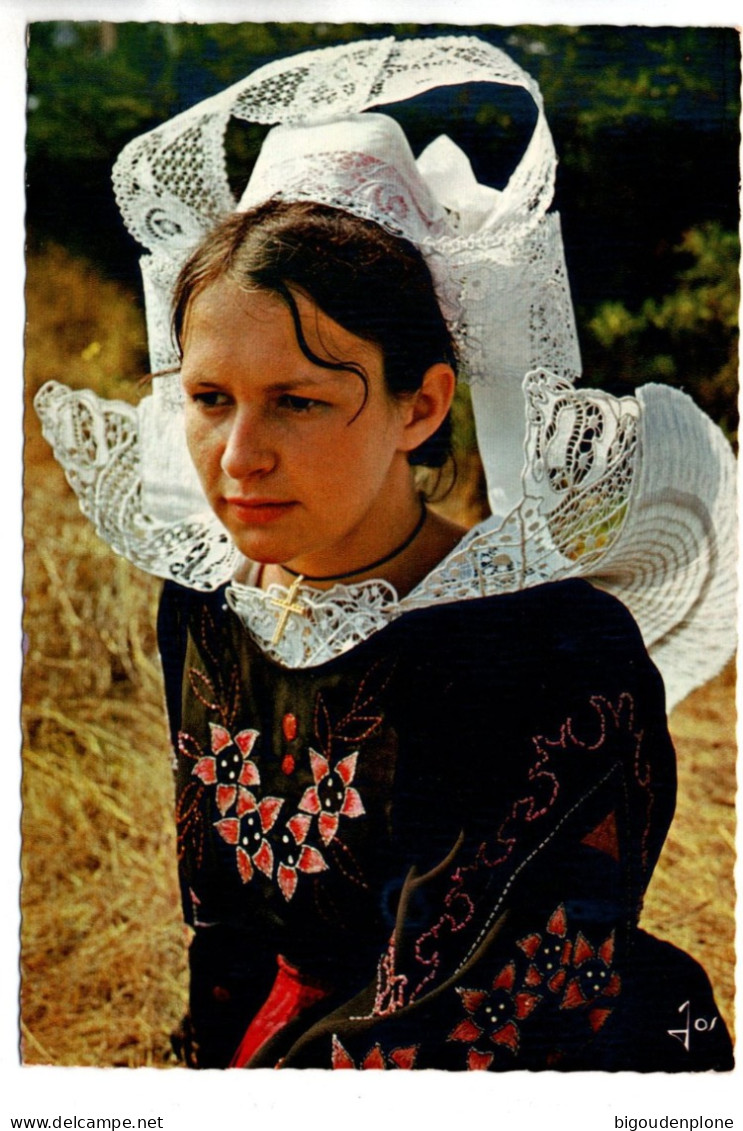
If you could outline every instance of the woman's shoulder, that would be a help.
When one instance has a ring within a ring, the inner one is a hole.
[[[567,579],[544,583],[506,593],[433,604],[410,612],[403,620],[403,625],[412,625],[417,618],[424,624],[428,622],[455,639],[463,633],[478,635],[484,640],[493,635],[500,639],[511,636],[521,638],[528,634],[539,636],[545,644],[561,639],[578,642],[599,639],[614,647],[622,643],[628,647],[643,648],[642,637],[635,621],[628,609],[615,597],[583,579]]]
[[[616,598],[579,579],[551,582],[513,593],[440,605],[405,618],[398,626],[400,652],[417,665],[447,673],[469,700],[493,697],[502,702],[505,695],[536,710],[537,703],[553,702],[557,710],[562,702],[599,695],[614,697],[627,693],[641,697],[646,706],[652,703],[660,710],[665,700],[662,681],[630,612]]]

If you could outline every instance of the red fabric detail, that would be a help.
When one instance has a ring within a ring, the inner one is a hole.
[[[286,754],[282,760],[281,767],[284,774],[288,776],[292,774],[295,768],[295,760],[292,754]]]
[[[605,996],[617,996],[621,991],[621,981],[620,977],[617,973],[613,973],[606,987],[603,992]]]
[[[493,982],[493,989],[501,989],[512,990],[515,983],[516,974],[515,973],[515,964],[512,962],[506,965],[495,978]]]
[[[541,945],[542,939],[540,934],[533,934],[521,940],[516,944],[528,957],[532,958]]]
[[[341,809],[341,814],[345,816],[353,818],[361,816],[365,813],[365,809],[358,791],[353,787],[349,787],[346,791]]]
[[[408,1070],[414,1068],[418,1049],[418,1045],[398,1048],[389,1053],[389,1059],[400,1069]]]
[[[517,1051],[519,1044],[519,1032],[517,1027],[513,1022],[509,1022],[503,1028],[492,1034],[490,1038],[492,1042],[509,1047],[513,1052]]]
[[[238,843],[240,825],[238,820],[234,818],[226,818],[214,823],[220,835],[228,844],[235,845]]]
[[[560,1006],[561,1009],[567,1009],[576,1008],[585,1005],[587,1000],[581,990],[577,979],[573,979],[568,985],[564,996]]]
[[[590,1026],[594,1032],[598,1031],[603,1025],[612,1011],[611,1009],[594,1009],[589,1012],[588,1018]]]
[[[270,830],[275,822],[279,812],[284,802],[284,798],[266,797],[258,803],[258,810],[263,832]]]
[[[296,737],[298,728],[297,719],[295,715],[291,713],[287,713],[283,716],[282,723],[282,731],[285,739],[289,742],[293,741]]]
[[[561,959],[562,965],[567,965],[570,961],[572,953],[572,942],[568,940],[565,942],[562,953]]]
[[[494,1059],[493,1053],[482,1053],[470,1048],[467,1059],[467,1066],[468,1070],[487,1070]]]
[[[206,756],[199,759],[192,771],[192,775],[197,777],[203,782],[208,785],[214,784],[217,780],[216,767],[216,762],[214,756]]]
[[[617,826],[615,813],[611,812],[590,832],[582,839],[581,843],[594,848],[605,853],[618,862],[620,857]]]
[[[234,741],[245,758],[249,755],[255,743],[258,733],[255,729],[247,729],[240,732],[236,735]]]
[[[321,809],[320,803],[316,787],[312,786],[307,788],[300,801],[299,805],[299,809],[311,814],[317,814]]]
[[[561,969],[554,975],[550,979],[547,984],[549,989],[554,993],[558,992],[562,987],[567,977],[565,969]]]
[[[237,794],[237,786],[221,784],[217,786],[216,795],[216,800],[217,806],[221,814],[224,815],[235,801]]]
[[[380,1047],[377,1043],[372,1050],[368,1053],[361,1064],[361,1068],[365,1070],[369,1069],[376,1070],[385,1069],[384,1057]]]
[[[345,785],[348,786],[353,779],[355,774],[356,765],[358,757],[358,751],[340,760],[335,766],[335,770],[338,774]]]
[[[598,954],[607,966],[611,965],[614,955],[615,946],[614,931],[604,942],[599,949]]]
[[[481,1035],[482,1031],[470,1018],[465,1018],[452,1030],[447,1039],[469,1043],[475,1040]]]
[[[515,995],[514,999],[516,1016],[521,1020],[528,1016],[536,1007],[542,998],[539,995],[523,992]]]
[[[303,814],[296,814],[287,821],[287,826],[292,834],[297,845],[301,845],[305,840],[311,825],[311,817]]]
[[[355,1069],[355,1064],[335,1034],[333,1034],[332,1041],[331,1063],[332,1069]]]
[[[339,820],[337,814],[322,812],[318,819],[318,828],[323,843],[327,845],[336,835],[338,828]]]
[[[588,960],[597,957],[594,949],[582,933],[578,932],[574,947],[573,958],[573,965],[578,967]]]
[[[531,986],[540,985],[542,981],[542,975],[536,966],[532,964],[527,970],[524,980],[525,984]]]
[[[316,873],[327,869],[327,864],[319,851],[312,847],[306,845],[302,847],[297,867],[303,872],[308,873]]]
[[[462,1003],[467,1012],[474,1013],[485,1000],[488,996],[486,991],[469,990],[465,989],[459,991]]]
[[[326,758],[310,748],[309,754],[311,767],[315,784],[316,786],[329,772],[329,764]]]
[[[560,937],[564,937],[567,931],[567,919],[564,906],[560,905],[553,913],[547,925],[547,931],[552,934],[556,935]]]
[[[243,848],[238,848],[236,853],[238,870],[243,883],[247,883],[252,879],[253,873],[253,865],[250,857]]]
[[[254,796],[247,788],[239,787],[236,811],[238,817],[242,817],[245,813],[256,811],[258,807]]]
[[[246,759],[243,763],[238,779],[239,784],[246,786],[251,785],[255,786],[260,784],[260,776],[257,766],[251,761]]]
[[[211,745],[212,751],[216,754],[229,745],[232,741],[228,731],[224,728],[216,724],[210,723],[211,739]]]
[[[298,969],[287,962],[282,956],[277,956],[278,972],[270,992],[264,1004],[252,1020],[233,1057],[231,1067],[244,1067],[264,1044],[304,1011],[328,995],[329,989],[318,982],[304,977]]]
[[[291,900],[296,889],[297,883],[297,877],[295,869],[285,866],[283,863],[278,865],[277,874],[277,878],[280,890],[287,902]]]
[[[274,858],[272,849],[269,843],[264,839],[261,844],[253,859],[256,866],[270,879],[273,873]]]

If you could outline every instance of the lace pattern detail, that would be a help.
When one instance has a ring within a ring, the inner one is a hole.
[[[286,600],[290,590],[280,585],[273,585],[264,591],[232,580],[226,592],[227,603],[237,614],[266,653],[286,667],[309,667],[324,663],[349,650],[385,626],[400,610],[394,588],[384,581],[374,580],[350,586],[336,585],[329,592],[303,587],[293,599],[304,611],[304,617],[297,614],[290,616],[278,644],[273,644],[278,612]]]
[[[378,224],[395,236],[412,239],[422,250],[434,280],[438,300],[448,322],[456,329],[461,319],[460,285],[452,276],[446,256],[439,249],[437,239],[447,234],[448,224],[443,209],[430,200],[428,213],[401,168],[368,153],[356,152],[339,153],[335,151],[295,155],[289,154],[271,163],[270,180],[256,183],[254,177],[240,203],[241,210],[272,197],[293,201],[310,201],[341,209]],[[292,139],[290,134],[286,144],[289,151]],[[334,169],[332,179],[327,175],[330,167]]]
[[[137,409],[122,401],[102,401],[88,390],[72,391],[55,382],[49,382],[38,392],[35,403],[42,425],[42,430],[78,499],[82,513],[92,522],[99,536],[120,554],[145,571],[197,589],[212,589],[232,574],[240,557],[228,536],[211,514],[185,516],[179,521],[159,521],[143,509],[143,492],[140,474],[139,419]]]
[[[118,157],[113,174],[114,191],[124,220],[131,234],[160,261],[152,265],[144,257],[151,363],[154,371],[178,364],[167,315],[173,278],[188,252],[221,217],[235,209],[237,203],[228,184],[223,139],[230,117],[268,124],[295,125],[326,122],[410,97],[441,85],[477,81],[523,87],[535,101],[539,114],[528,148],[498,200],[481,242],[452,243],[448,251],[465,253],[462,267],[490,248],[489,263],[519,254],[520,245],[530,232],[539,240],[540,224],[552,200],[556,159],[538,85],[502,51],[474,37],[460,36],[420,40],[373,40],[314,51],[271,63],[224,91],[131,142]],[[422,223],[416,199],[418,188],[402,185],[396,168],[377,169],[371,179],[351,168],[357,155],[347,155],[348,175],[344,183],[343,156],[335,152],[332,175],[319,154],[314,166],[292,172],[292,158],[288,156],[281,193],[286,199],[312,199],[347,209],[417,242],[429,260],[446,317],[459,335],[461,271],[436,241],[447,234],[442,220]],[[471,377],[491,377],[497,366],[480,351],[464,362]],[[559,369],[543,348],[532,362]],[[577,339],[572,338],[573,368],[578,369]],[[162,270],[164,255],[173,260],[173,271]],[[470,341],[464,333],[459,340],[465,352]],[[456,234],[455,218],[448,234]]]
[[[430,267],[440,307],[458,344],[463,380],[495,391],[495,398],[477,398],[487,442],[481,445],[493,512],[505,516],[519,501],[523,412],[521,385],[525,373],[541,365],[571,380],[581,369],[558,217],[547,213],[553,198],[556,158],[538,84],[502,51],[470,35],[424,39],[363,41],[305,53],[267,65],[236,84],[131,142],[121,153],[114,168],[114,190],[125,224],[149,253],[142,258],[151,367],[156,372],[178,366],[178,353],[171,335],[170,302],[177,271],[197,242],[225,214],[275,198],[318,201],[356,214],[416,243]],[[478,184],[465,155],[447,138],[438,138],[416,160],[401,128],[377,109],[443,85],[482,82],[520,87],[532,98],[537,109],[536,123],[525,153],[502,191]],[[240,203],[235,200],[227,178],[223,135],[232,117],[276,126],[266,139]],[[143,453],[143,473],[147,478],[150,458]]]

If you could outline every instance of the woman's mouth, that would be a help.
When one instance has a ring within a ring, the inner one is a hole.
[[[264,525],[272,523],[283,516],[292,508],[296,506],[295,502],[269,498],[260,498],[226,497],[225,500],[229,513],[240,522],[249,525]]]

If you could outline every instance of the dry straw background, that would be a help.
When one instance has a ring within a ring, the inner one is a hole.
[[[171,807],[170,761],[153,624],[160,585],[115,556],[90,530],[42,438],[30,401],[46,378],[96,387],[110,396],[137,399],[136,378],[146,367],[142,321],[133,297],[57,248],[29,259],[25,503],[25,627],[27,649],[23,681],[23,802],[21,1047],[25,1063],[72,1066],[167,1066],[175,1063],[169,1040],[185,1009],[187,932],[180,920]],[[648,894],[642,920],[644,927],[684,948],[705,965],[728,1027],[734,1028],[735,680],[732,663],[719,677],[687,698],[670,719],[679,759],[679,800],[676,818]]]

